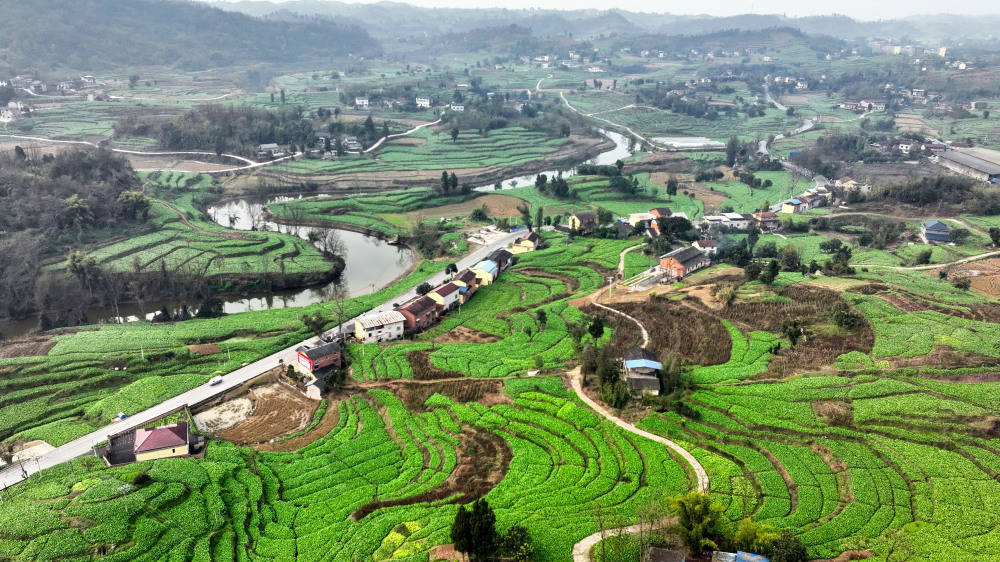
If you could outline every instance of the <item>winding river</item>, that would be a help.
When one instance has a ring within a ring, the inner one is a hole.
[[[208,217],[224,227],[249,231],[256,217],[257,228],[295,235],[307,240],[313,231],[321,239],[332,229],[343,243],[345,267],[341,278],[324,286],[259,294],[221,296],[224,312],[228,314],[250,311],[302,306],[329,300],[336,291],[352,297],[374,292],[390,284],[410,270],[418,258],[410,248],[391,244],[379,238],[348,230],[284,225],[260,219],[263,208],[272,203],[289,199],[289,197],[277,197],[265,200],[246,198],[224,201],[207,208]],[[88,310],[87,317],[93,323],[151,320],[162,307],[176,313],[185,306],[193,313],[198,303],[171,300],[140,304],[130,303],[119,306],[117,311],[107,307],[98,307]],[[579,164],[610,165],[633,154],[634,148],[627,137],[616,132],[601,130],[604,135],[615,143],[615,147]],[[38,321],[31,319],[0,323],[0,331],[8,338],[30,333],[36,326]],[[534,184],[536,173],[508,178],[502,181],[502,189]],[[540,172],[552,177],[561,172],[564,178],[574,175],[578,164],[564,169]],[[491,184],[474,188],[479,192],[493,191],[495,186]]]

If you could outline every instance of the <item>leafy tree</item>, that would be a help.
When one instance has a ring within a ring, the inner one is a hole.
[[[434,288],[427,282],[423,282],[416,287],[416,294],[421,295],[425,295]]]
[[[919,252],[913,259],[913,260],[916,265],[920,265],[929,264],[933,253],[932,249],[926,249]]]
[[[449,186],[451,190],[455,190],[457,189],[459,184],[457,176],[454,172],[452,172],[449,177]]]
[[[957,288],[963,290],[968,290],[971,286],[971,279],[968,277],[960,277],[952,281],[952,285]]]
[[[759,263],[753,262],[748,264],[744,269],[744,275],[747,281],[753,281],[759,278],[762,272],[763,268]]]
[[[485,499],[480,498],[473,503],[468,518],[468,550],[461,551],[469,554],[472,561],[488,560],[496,551],[499,539],[495,526],[496,519],[493,511]]]
[[[281,104],[285,104],[286,102],[286,97],[285,90],[281,88],[280,93],[280,100]]]
[[[834,253],[840,248],[843,243],[840,239],[833,238],[822,242],[819,245],[819,249],[826,253]]]
[[[536,312],[536,319],[540,329],[545,329],[547,322],[547,314],[544,309],[540,308]]]
[[[535,551],[530,535],[526,527],[520,525],[516,525],[509,528],[500,540],[499,553],[506,558],[516,562],[528,562],[534,559]]]
[[[749,232],[746,239],[749,250],[752,252],[759,240],[760,232],[756,227],[752,227]]]
[[[447,171],[442,171],[441,178],[441,191],[446,194],[450,188],[450,183]]]
[[[771,550],[773,544],[779,537],[772,526],[762,522],[758,522],[748,517],[741,520],[732,539],[733,547],[738,550],[755,553],[768,552]]]
[[[951,230],[949,234],[952,242],[959,245],[964,243],[969,237],[971,233],[968,229],[962,228],[956,228]]]
[[[472,551],[473,547],[473,541],[471,527],[471,512],[466,510],[465,506],[460,506],[457,512],[450,531],[450,538],[456,551],[463,553],[468,553]]]
[[[712,502],[711,498],[708,493],[700,491],[693,491],[686,494],[667,499],[671,509],[678,519],[675,529],[685,544],[693,553],[698,554],[707,549],[717,549],[720,541],[723,537],[722,519],[725,509],[722,505]]]
[[[321,335],[325,328],[326,321],[322,314],[318,311],[311,314],[305,314],[300,317],[300,319],[307,329],[316,335]]]
[[[777,539],[772,543],[770,559],[773,562],[805,562],[809,559],[806,547],[802,543],[800,538],[789,529],[785,528]]]
[[[521,204],[517,208],[521,215],[522,223],[530,230],[532,230],[532,218],[531,214],[530,209],[527,205]]]
[[[540,206],[535,210],[534,227],[540,229],[543,225],[545,217],[544,214],[544,207]]]
[[[627,404],[629,397],[628,389],[624,382],[620,379],[613,382],[609,382],[601,385],[600,399],[613,408],[618,409],[623,407]]]
[[[988,233],[990,238],[992,242],[995,247],[1000,247],[1000,228],[996,227],[990,227]]]
[[[770,241],[759,244],[756,248],[754,255],[759,258],[772,258],[777,257],[778,253],[777,247],[775,243]]]
[[[797,271],[801,270],[801,263],[799,255],[795,247],[790,244],[782,248],[779,258],[782,270],[785,271]]]
[[[617,168],[619,174],[621,174],[623,170],[625,164],[624,163],[621,159],[617,159],[615,163],[615,167]]]
[[[731,167],[735,164],[737,155],[739,148],[739,140],[734,136],[729,139],[726,145],[726,159],[727,165]]]
[[[603,335],[604,329],[604,324],[603,320],[599,317],[595,317],[588,327],[588,331],[592,338],[599,339]]]
[[[666,191],[669,197],[671,198],[677,194],[678,188],[678,182],[675,178],[671,176],[668,180],[666,186]]]
[[[792,347],[795,347],[799,338],[803,336],[805,332],[799,319],[795,319],[790,321],[785,322],[782,327],[783,332],[789,340]]]
[[[767,268],[762,271],[759,277],[760,281],[768,285],[772,284],[777,277],[780,271],[780,268],[777,260],[772,259],[768,264]]]
[[[681,362],[675,351],[671,349],[665,349],[661,355],[660,360],[662,367],[658,373],[659,385],[659,396],[666,396],[673,392],[680,384],[681,366]]]
[[[836,304],[830,312],[831,318],[837,326],[843,329],[852,330],[860,326],[864,319],[859,315],[853,312],[846,302],[841,301]]]
[[[460,133],[458,128],[454,126],[451,130],[450,135],[454,143],[455,142],[456,142],[458,137]]]
[[[487,209],[485,205],[481,206],[481,207],[474,209],[470,215],[470,219],[474,221],[483,222],[488,222],[489,218],[487,213]]]
[[[611,212],[600,207],[597,211],[597,221],[599,225],[603,225],[612,222],[613,217]]]

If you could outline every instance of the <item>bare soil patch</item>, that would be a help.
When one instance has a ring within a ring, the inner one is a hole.
[[[339,417],[338,404],[331,401],[319,424],[304,434],[284,440],[253,444],[252,447],[257,450],[272,452],[292,452],[312,443],[318,439],[327,435],[339,422]]]
[[[701,184],[684,185],[681,189],[681,194],[677,197],[684,196],[682,192],[686,191],[694,196],[694,198],[703,202],[707,213],[717,211],[724,204],[730,200],[725,193],[718,191],[714,191]]]
[[[838,116],[826,115],[822,115],[820,119],[820,123],[836,123],[843,122],[846,120]]]
[[[816,417],[830,425],[851,425],[853,421],[853,408],[851,402],[841,401],[819,401],[811,403]]]
[[[793,104],[805,104],[809,103],[810,97],[808,94],[784,94],[779,97],[779,101],[784,104],[786,103]]]
[[[140,170],[160,169],[167,170],[174,170],[182,172],[210,172],[223,170],[235,167],[237,164],[224,164],[212,163],[189,159],[183,159],[164,157],[157,157],[131,154],[127,154],[128,159],[134,168]]]
[[[218,353],[221,351],[220,347],[216,344],[201,344],[197,345],[190,345],[186,347],[195,355],[209,355]]]
[[[513,217],[520,216],[517,206],[524,203],[521,199],[501,194],[489,194],[459,203],[407,212],[403,216],[419,221],[434,218],[448,218],[458,216],[468,216],[475,209],[486,206],[488,215],[500,217]]]
[[[672,174],[680,181],[683,174],[688,176],[693,167],[693,161],[688,157],[680,153],[672,152],[654,152],[647,155],[637,162],[627,162],[623,173],[629,174],[645,172]],[[655,179],[651,176],[652,181],[661,185],[665,185],[666,177]],[[685,181],[691,181],[689,176]]]
[[[244,420],[216,434],[218,438],[240,444],[262,443],[304,429],[310,422],[318,402],[310,399],[280,382],[269,385],[256,387],[250,391],[250,399],[253,403],[253,410]]]
[[[915,132],[930,135],[940,135],[939,130],[927,124],[919,114],[899,114],[893,119],[898,129],[905,132]]]
[[[440,485],[421,494],[404,499],[375,501],[358,508],[352,515],[353,520],[360,520],[380,508],[445,500],[449,503],[462,504],[470,503],[484,496],[502,480],[512,458],[512,451],[504,439],[495,434],[468,428],[460,436],[460,445],[457,454],[457,465],[449,477]]]
[[[225,402],[206,410],[194,414],[194,421],[199,429],[207,433],[212,433],[225,430],[245,420],[253,410],[253,403],[248,397],[240,397]]]
[[[49,336],[30,336],[4,341],[0,348],[0,358],[9,358],[39,356],[44,356],[54,347],[56,342]]]
[[[972,289],[988,297],[995,299],[1000,299],[1000,258],[991,258],[950,267],[948,277],[950,279],[966,277],[970,279]],[[926,270],[926,272],[934,277],[938,276],[940,269]]]
[[[500,340],[499,338],[487,333],[471,329],[464,326],[458,326],[434,339],[434,343],[492,343]]]

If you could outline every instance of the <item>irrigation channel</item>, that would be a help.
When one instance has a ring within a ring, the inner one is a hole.
[[[328,231],[334,230],[343,244],[345,265],[341,278],[323,286],[255,294],[233,295],[220,295],[224,312],[228,314],[257,310],[297,307],[330,300],[335,293],[341,292],[347,297],[359,296],[379,290],[408,272],[418,258],[408,247],[395,245],[376,237],[348,230],[278,224],[263,219],[263,210],[268,204],[291,199],[287,196],[264,199],[244,198],[223,201],[207,208],[207,214],[212,220],[225,227],[240,230],[249,230],[255,225],[257,229],[292,234],[308,240],[311,232],[316,240],[324,239]],[[190,312],[196,311],[198,303],[175,300],[164,300],[152,302],[120,304],[116,313],[111,307],[96,307],[87,311],[87,318],[93,323],[128,322],[142,319],[151,320],[163,307],[174,313],[186,306]],[[615,143],[615,147],[579,163],[609,165],[632,154],[635,150],[628,137],[615,132],[602,130],[603,134]],[[6,338],[28,334],[38,325],[35,318],[0,323],[0,330]],[[503,189],[534,184],[536,174],[512,177],[502,181]],[[540,172],[552,177],[561,172],[564,178],[575,174],[577,164],[563,169]],[[487,192],[496,189],[493,184],[475,187],[476,192]]]

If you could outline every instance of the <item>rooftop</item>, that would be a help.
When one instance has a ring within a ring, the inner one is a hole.
[[[140,453],[175,447],[186,446],[188,442],[188,427],[186,422],[179,422],[175,424],[148,429],[143,428],[136,430],[134,449],[134,453]]]
[[[301,353],[311,360],[315,360],[335,353],[339,353],[341,349],[339,344],[335,342],[331,342],[315,347],[309,348]]]
[[[367,329],[398,323],[404,322],[405,319],[403,315],[397,311],[389,311],[391,312],[386,312],[370,314],[363,316],[357,320],[363,328]]]
[[[446,296],[458,291],[458,286],[451,282],[439,286],[430,292],[443,296]]]
[[[941,153],[938,157],[973,169],[977,171],[991,175],[1000,175],[1000,164],[995,163],[966,152],[952,149]]]
[[[399,306],[397,310],[404,310],[412,314],[417,315],[424,313],[430,310],[436,310],[436,304],[434,300],[424,295],[413,298]]]

